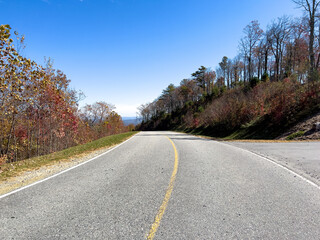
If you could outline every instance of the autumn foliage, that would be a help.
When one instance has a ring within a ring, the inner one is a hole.
[[[202,66],[192,74],[190,78],[182,80],[179,86],[169,85],[156,100],[150,103],[141,105],[139,109],[143,121],[139,129],[146,130],[162,129],[160,130],[175,129],[187,131],[194,131],[214,136],[225,137],[239,129],[253,126],[266,133],[255,137],[272,138],[309,114],[320,109],[320,42],[311,41],[313,45],[310,49],[310,38],[311,32],[308,19],[304,18],[292,20],[287,15],[273,21],[264,32],[257,21],[252,21],[244,29],[244,34],[239,43],[239,54],[233,59],[224,56],[215,70]],[[314,34],[320,39],[318,26]],[[318,25],[320,26],[320,20],[316,19]]]
[[[14,36],[14,40],[11,35],[11,29],[9,25],[1,25],[0,28],[0,164],[46,154],[61,150],[75,145],[88,142],[104,136],[126,131],[120,116],[112,110],[109,104],[102,102],[96,103],[104,114],[89,109],[96,105],[87,105],[88,110],[78,109],[78,103],[82,95],[69,88],[70,81],[63,72],[53,69],[50,60],[44,67],[22,56],[13,44],[15,40],[18,46],[23,46],[24,37],[19,36],[15,31]],[[95,117],[100,117],[98,121],[91,121]]]

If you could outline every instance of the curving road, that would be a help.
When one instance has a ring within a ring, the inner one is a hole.
[[[0,239],[181,239],[320,239],[320,188],[295,174],[263,158],[235,146],[182,134],[171,132],[141,132],[117,148],[94,160],[50,179],[4,197],[0,197]]]

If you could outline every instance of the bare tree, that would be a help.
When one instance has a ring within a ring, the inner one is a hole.
[[[275,60],[275,78],[276,80],[280,80],[283,76],[283,66],[282,66],[285,47],[288,41],[289,41],[291,28],[290,27],[290,21],[288,17],[284,16],[280,18],[279,17],[277,22],[274,21],[270,27],[269,25],[268,33],[270,34],[271,40],[271,49],[273,53]]]
[[[102,124],[109,115],[115,108],[112,104],[109,104],[103,101],[99,101],[101,102],[96,102],[93,104],[86,104],[82,109],[82,116],[83,120],[89,124],[91,126],[95,125],[96,124]]]
[[[258,21],[255,20],[245,27],[243,31],[245,35],[240,41],[240,49],[241,49],[245,59],[247,61],[248,65],[248,74],[247,79],[249,79],[253,76],[252,65],[252,57],[257,44],[260,40],[262,36],[263,32],[263,31],[260,27]]]
[[[231,86],[233,87],[237,86],[238,82],[241,80],[242,70],[243,69],[242,65],[243,65],[240,59],[241,57],[239,55],[233,59],[231,68],[232,74],[231,80],[232,78]]]
[[[261,39],[254,50],[254,55],[256,60],[257,76],[259,78],[267,71],[265,63],[267,63],[270,49],[266,35],[265,35],[263,39]]]
[[[145,103],[147,104],[143,104],[138,107],[138,114],[141,119],[142,117],[142,121],[145,122],[149,121],[150,117],[150,107],[149,109],[150,103]]]
[[[228,63],[228,59],[225,55],[222,59],[222,60],[219,64],[221,70],[223,74],[224,81],[228,80],[227,79],[227,73]],[[227,81],[227,86],[229,89],[229,81]]]
[[[316,15],[320,2],[319,0],[291,0],[295,3],[296,3],[299,8],[303,8],[306,14],[308,19],[309,31],[309,51],[310,69],[309,78],[313,75],[315,68],[315,56],[314,49],[315,31]]]
[[[216,74],[215,71],[209,70],[207,70],[204,75],[204,79],[206,87],[207,93],[208,95],[211,94],[213,88],[214,82],[216,78]]]
[[[232,60],[230,59],[228,59],[227,64],[226,73],[227,81],[227,85],[228,89],[231,88],[232,82]]]

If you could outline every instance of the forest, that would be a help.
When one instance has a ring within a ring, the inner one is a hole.
[[[320,19],[318,14],[320,1],[295,0],[296,5],[303,10],[304,14],[301,18],[294,19],[288,16],[283,16],[273,21],[263,30],[257,20],[251,21],[243,30],[243,35],[239,42],[237,56],[231,59],[224,55],[215,70],[202,66],[191,74],[190,78],[182,80],[179,86],[169,85],[156,100],[150,103],[144,104],[139,107],[139,114],[143,121],[139,128],[145,130],[174,129],[186,131],[200,132],[218,137],[225,137],[238,129],[253,126],[264,133],[250,137],[261,138],[272,138],[304,117],[320,109]]]
[[[50,58],[43,66],[23,56],[21,52],[24,47],[24,37],[12,31],[10,25],[0,25],[0,146],[0,164],[8,163],[51,153],[77,145],[89,142],[105,136],[125,132],[132,129],[132,126],[128,127],[124,126],[121,118],[114,110],[114,106],[102,101],[92,104],[88,104],[81,108],[79,106],[79,101],[83,99],[84,94],[69,87],[70,81],[62,71],[54,69]]]

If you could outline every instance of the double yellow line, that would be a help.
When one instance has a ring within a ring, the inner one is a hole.
[[[173,147],[175,155],[174,167],[168,187],[163,201],[161,205],[155,218],[154,222],[151,227],[147,237],[148,240],[152,240],[153,239],[158,228],[160,224],[160,222],[163,216],[169,201],[172,191],[173,191],[174,183],[176,176],[178,168],[178,153],[176,148],[172,140],[168,137],[167,137],[171,143]]]

